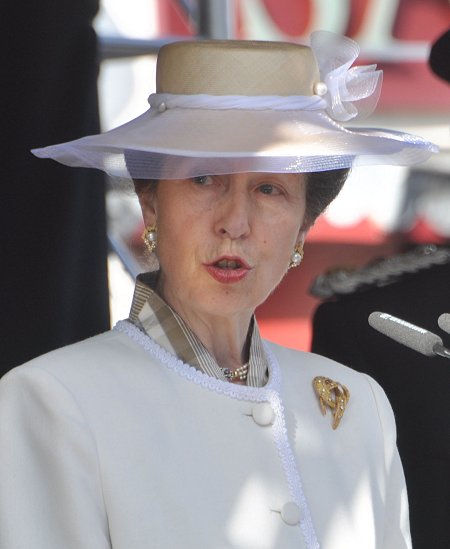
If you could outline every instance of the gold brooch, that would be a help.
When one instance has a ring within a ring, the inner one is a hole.
[[[322,414],[325,415],[327,405],[333,412],[333,429],[337,428],[343,416],[350,397],[350,392],[345,386],[328,378],[321,376],[313,378],[313,386],[318,397]]]

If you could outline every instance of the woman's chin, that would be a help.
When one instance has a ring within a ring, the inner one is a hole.
[[[203,310],[216,316],[231,317],[239,316],[241,314],[245,316],[252,315],[257,307],[262,303],[267,295],[267,292],[263,295],[255,291],[255,286],[251,287],[245,284],[218,284],[215,288],[211,288],[200,296],[196,303],[197,307],[203,303]]]

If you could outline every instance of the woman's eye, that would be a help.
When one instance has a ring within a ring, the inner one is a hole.
[[[205,186],[211,184],[213,181],[213,177],[209,175],[205,175],[201,176],[197,176],[191,179],[198,185],[203,186]]]
[[[276,194],[280,194],[280,190],[275,186],[274,185],[269,183],[264,183],[266,184],[262,184],[258,187],[261,193],[271,195]]]

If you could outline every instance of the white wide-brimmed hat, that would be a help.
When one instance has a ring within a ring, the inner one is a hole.
[[[382,73],[374,66],[351,67],[359,52],[359,46],[349,38],[320,30],[311,36],[311,47],[291,43],[255,41],[197,41],[177,42],[161,47],[158,57],[156,76],[156,92],[149,97],[150,109],[139,117],[111,131],[32,151],[38,157],[51,158],[71,166],[99,168],[112,176],[151,179],[169,179],[193,177],[198,175],[245,172],[274,172],[283,173],[310,172],[377,164],[410,165],[423,161],[438,149],[435,145],[417,136],[388,130],[344,127],[343,123],[371,113],[376,104],[380,92]]]

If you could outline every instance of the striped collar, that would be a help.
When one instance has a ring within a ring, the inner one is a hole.
[[[129,320],[163,348],[183,361],[206,374],[221,380],[226,381],[225,375],[213,357],[182,318],[156,293],[156,286],[158,278],[158,272],[138,274],[129,317]],[[266,384],[268,377],[268,364],[256,320],[253,316],[249,331],[251,335],[247,386],[261,387]]]

